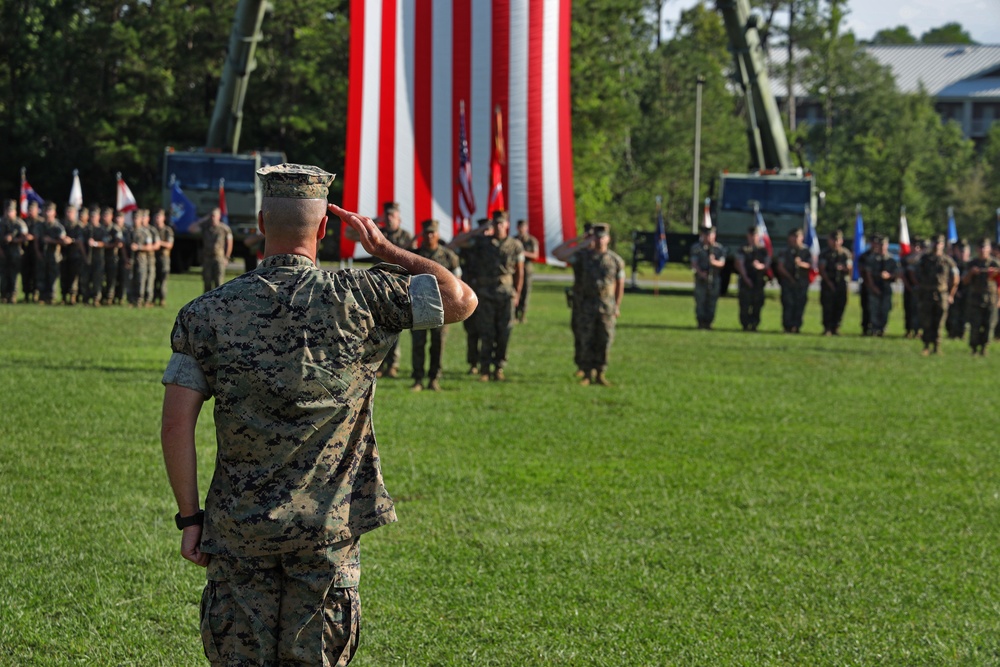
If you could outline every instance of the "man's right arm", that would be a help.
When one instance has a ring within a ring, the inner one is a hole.
[[[195,440],[195,428],[201,408],[206,398],[201,392],[176,384],[166,384],[161,425],[161,445],[169,481],[176,500],[180,516],[187,517],[196,514],[200,509],[197,476],[197,462]],[[210,556],[200,551],[201,525],[195,525],[183,529],[181,551],[184,558],[201,566],[207,566]]]
[[[327,210],[356,232],[365,251],[382,260],[400,266],[413,275],[426,274],[432,275],[436,278],[441,296],[445,324],[457,322],[467,319],[477,307],[478,300],[471,287],[455,276],[449,270],[438,263],[396,246],[387,240],[372,219],[345,210],[330,203]]]

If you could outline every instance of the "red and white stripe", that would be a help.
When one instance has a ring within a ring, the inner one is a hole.
[[[539,239],[542,256],[576,233],[572,170],[569,80],[570,0],[351,0],[351,49],[346,162],[344,170],[344,208],[375,216],[384,201],[399,201],[404,227],[415,233],[421,220],[433,217],[443,221],[456,218],[460,101],[466,101],[473,195],[479,202],[489,201],[493,109],[499,106],[505,124],[506,162],[503,168],[505,198],[512,221],[527,217],[531,233]],[[346,239],[342,250],[348,257],[356,251]],[[442,237],[450,237],[449,225],[442,225]]]

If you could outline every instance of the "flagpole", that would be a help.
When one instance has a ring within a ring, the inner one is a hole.
[[[654,296],[659,296],[659,272],[654,270]],[[657,219],[658,221],[661,214],[662,197],[658,195],[655,198],[656,203]],[[656,261],[656,257],[657,253],[656,249],[659,242],[659,238],[654,240],[654,264]],[[659,231],[659,225],[657,222],[657,234]]]

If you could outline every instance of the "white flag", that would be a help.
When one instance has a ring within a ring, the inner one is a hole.
[[[78,174],[78,170],[73,170],[73,181],[68,201],[69,205],[79,208],[82,207],[83,203],[82,188]]]
[[[132,227],[132,214],[137,208],[137,203],[134,196],[122,178],[120,172],[117,175],[117,189],[116,210],[126,214],[125,222],[127,226]]]

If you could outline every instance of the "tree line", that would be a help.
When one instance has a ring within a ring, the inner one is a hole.
[[[68,195],[73,169],[79,169],[87,201],[113,202],[115,173],[121,171],[141,201],[159,201],[163,146],[186,148],[204,144],[237,0],[123,2],[111,0],[0,0],[0,114],[7,167],[0,172],[0,192],[16,195],[21,165],[38,193],[58,201]],[[631,230],[652,228],[656,195],[663,196],[665,220],[674,232],[690,229],[696,79],[704,77],[700,199],[713,193],[712,173],[744,171],[748,162],[743,103],[730,82],[731,59],[720,15],[706,2],[684,12],[669,36],[661,35],[658,0],[575,0],[572,12],[572,121],[578,221],[608,221],[621,239]],[[893,233],[903,204],[913,235],[942,231],[948,206],[954,207],[960,233],[971,236],[991,231],[1000,194],[1000,124],[996,124],[979,152],[954,123],[942,123],[928,94],[902,94],[896,89],[891,73],[868,56],[855,36],[844,28],[847,0],[756,0],[768,48],[796,54],[774,77],[796,83],[823,106],[825,123],[807,124],[795,118],[793,96],[784,110],[791,146],[827,196],[817,224],[821,232],[840,227],[852,230],[856,203],[862,204],[867,228]],[[283,151],[296,161],[336,165],[344,160],[350,17],[348,0],[281,0],[268,15],[244,110],[242,146]],[[948,24],[921,36],[922,43],[970,39],[960,25]],[[876,43],[909,43],[910,30],[898,28],[879,32]]]

